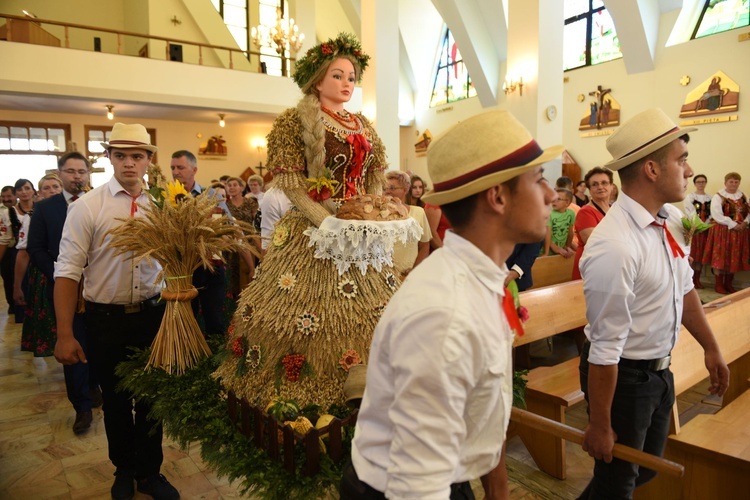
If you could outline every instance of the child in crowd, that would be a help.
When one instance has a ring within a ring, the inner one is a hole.
[[[556,191],[558,195],[557,199],[552,202],[553,209],[550,215],[545,242],[542,255],[558,254],[566,258],[572,257],[575,253],[575,249],[572,241],[574,232],[573,228],[575,221],[575,212],[569,206],[573,200],[573,194],[568,188],[557,188]]]

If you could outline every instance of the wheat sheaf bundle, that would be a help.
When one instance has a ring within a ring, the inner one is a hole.
[[[164,188],[155,186],[149,190],[152,200],[151,206],[143,207],[142,216],[123,219],[121,225],[107,233],[112,238],[109,244],[118,249],[116,255],[131,254],[126,258],[137,260],[156,260],[163,268],[158,280],[164,279],[166,285],[160,297],[166,301],[166,310],[159,330],[152,344],[151,356],[146,368],[154,367],[163,369],[169,373],[182,374],[211,352],[195,319],[189,302],[199,294],[192,284],[192,273],[201,266],[213,272],[215,260],[226,261],[222,252],[255,251],[247,240],[254,232],[252,226],[242,221],[230,219],[225,214],[217,214],[217,199],[209,196],[191,197],[177,180]]]

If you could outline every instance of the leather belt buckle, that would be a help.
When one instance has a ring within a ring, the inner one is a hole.
[[[136,303],[132,304],[127,304],[123,306],[125,314],[129,314],[136,313],[140,312],[142,309],[142,304],[140,303]]]
[[[652,361],[651,369],[655,371],[659,371],[667,369],[670,365],[671,361],[671,354],[665,357],[657,360]]]

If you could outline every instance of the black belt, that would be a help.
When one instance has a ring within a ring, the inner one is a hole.
[[[630,368],[652,371],[661,371],[666,369],[670,366],[671,360],[671,354],[662,358],[647,360],[633,360],[621,358],[618,365]]]
[[[130,304],[111,304],[97,303],[89,301],[85,302],[86,311],[89,312],[105,314],[119,314],[117,315],[138,313],[148,309],[162,306],[166,303],[161,300],[159,295],[158,295],[141,302]]]

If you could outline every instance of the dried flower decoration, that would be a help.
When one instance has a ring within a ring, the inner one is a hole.
[[[347,373],[352,366],[357,365],[362,363],[361,357],[359,355],[355,350],[349,349],[343,353],[342,357],[339,361],[339,365],[344,369]]]
[[[238,358],[245,356],[247,348],[247,342],[245,338],[240,336],[241,337],[236,337],[232,343],[231,350],[234,356]]]
[[[287,242],[290,236],[290,231],[289,226],[284,224],[280,224],[275,227],[272,238],[273,239],[273,243],[276,248],[280,248],[284,246]],[[257,276],[257,270],[256,272],[256,278]]]
[[[249,304],[244,307],[245,308],[242,313],[242,318],[243,322],[248,322],[252,319],[253,311],[253,306]]]
[[[343,279],[338,282],[337,288],[340,293],[347,298],[351,299],[357,296],[358,292],[358,288],[357,284],[353,281],[348,279]]]
[[[247,351],[245,360],[251,369],[255,370],[260,366],[262,357],[261,354],[261,349],[259,345],[252,345]]]
[[[691,218],[684,216],[681,219],[683,227],[683,232],[686,245],[690,245],[694,235],[707,230],[715,224],[711,223],[703,222],[700,218],[697,213]]]
[[[395,277],[392,273],[388,273],[385,277],[385,281],[388,286],[392,291],[396,291],[398,284],[398,283]]]
[[[299,316],[296,321],[297,332],[308,336],[317,332],[318,328],[319,330],[320,322],[319,318],[316,314],[309,312],[305,312]]]
[[[289,273],[285,273],[280,276],[278,280],[278,287],[282,290],[291,290],[296,284],[296,278],[293,274]]]
[[[334,194],[336,187],[339,183],[337,180],[333,179],[332,171],[328,168],[325,168],[322,176],[317,178],[308,178],[306,179],[310,186],[307,191],[307,193],[314,201],[321,202],[327,200]]]

